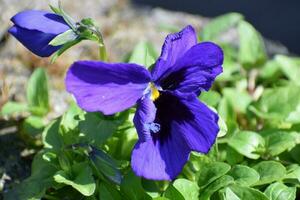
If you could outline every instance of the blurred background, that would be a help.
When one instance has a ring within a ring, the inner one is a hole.
[[[104,36],[109,55],[110,61],[122,61],[139,41],[151,41],[158,52],[165,37],[169,32],[176,31],[189,24],[193,25],[198,32],[209,22],[211,18],[230,12],[240,12],[263,36],[267,51],[270,56],[277,54],[300,54],[300,37],[300,13],[296,10],[300,8],[300,2],[295,0],[289,0],[284,2],[267,0],[262,1],[256,0],[249,0],[245,1],[231,0],[224,1],[216,0],[205,1],[187,0],[183,1],[166,0],[162,1],[150,0],[90,0],[83,3],[75,3],[71,0],[63,0],[62,3],[66,11],[77,20],[79,20],[85,17],[90,17],[96,20]],[[45,66],[52,75],[52,88],[60,90],[64,89],[62,80],[65,70],[74,60],[85,59],[97,59],[97,51],[95,46],[88,42],[84,42],[67,52],[51,66],[48,59],[40,59],[28,51],[15,39],[6,32],[11,25],[10,18],[18,12],[27,9],[40,9],[49,10],[48,4],[56,5],[58,1],[54,0],[41,1],[37,0],[0,0],[0,78],[5,79],[10,88],[10,94],[9,98],[19,101],[24,101],[24,86],[26,81],[34,68],[38,66]],[[57,90],[53,90],[52,101],[56,101],[57,106],[53,108],[55,115],[62,113],[66,106],[64,94],[57,94]],[[238,39],[238,35],[234,29],[223,33],[221,38],[227,42],[237,43]]]
[[[150,41],[158,53],[165,38],[168,33],[177,31],[191,23],[199,33],[214,17],[231,12],[239,12],[262,34],[267,53],[270,59],[276,54],[291,55],[300,55],[300,11],[300,1],[292,0],[283,1],[265,0],[261,1],[257,0],[186,0],[182,1],[176,0],[92,0],[83,1],[63,0],[62,3],[65,10],[78,21],[83,18],[90,17],[96,20],[103,34],[110,62],[121,62],[127,59],[129,54],[140,41]],[[49,76],[50,99],[51,111],[46,117],[51,120],[63,113],[69,105],[70,95],[65,92],[64,85],[64,75],[66,70],[74,61],[82,59],[97,59],[98,53],[97,46],[89,42],[84,42],[62,55],[54,64],[50,64],[50,59],[42,59],[35,56],[26,49],[14,38],[6,33],[11,25],[10,18],[17,13],[26,9],[38,9],[49,10],[48,4],[56,5],[58,1],[42,0],[0,0],[0,87],[2,91],[0,98],[0,108],[7,101],[26,102],[26,85],[30,75],[38,67],[45,67]],[[29,175],[33,152],[14,134],[17,129],[6,122],[0,120],[0,192],[3,188],[5,183],[16,183]],[[232,74],[243,75],[244,71],[238,62],[226,60],[227,67],[223,74],[224,81],[231,82]],[[239,38],[237,27],[233,27],[220,35],[220,41],[238,46]],[[266,79],[276,77],[271,74]],[[23,116],[15,116],[19,119]]]
[[[260,32],[267,38],[284,44],[291,52],[300,54],[300,37],[299,39],[300,31],[300,12],[298,12],[300,6],[300,2],[296,0],[279,1],[267,0],[259,1],[261,0],[246,0],[242,1],[238,0],[228,0],[224,1],[216,0],[204,0],[200,1],[192,0],[187,0],[183,1],[177,0],[166,0],[162,1],[152,0],[133,0],[134,3],[140,5],[148,5],[152,7],[161,7],[169,10],[180,11],[201,15],[207,17],[213,17],[230,12],[238,12],[244,15],[247,20]]]

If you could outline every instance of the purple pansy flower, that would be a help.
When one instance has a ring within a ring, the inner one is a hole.
[[[17,39],[28,49],[35,54],[42,57],[48,57],[60,48],[62,46],[52,46],[48,43],[58,35],[66,31],[71,29],[70,28],[61,16],[53,13],[49,13],[45,11],[35,10],[28,10],[19,13],[14,16],[11,20],[14,24],[8,31]]]
[[[151,73],[143,67],[136,64],[124,63],[111,64],[97,61],[78,61],[71,66],[66,76],[66,86],[68,91],[74,95],[80,107],[89,112],[100,111],[107,115],[122,111],[129,108],[137,103],[137,110],[134,118],[134,122],[139,138],[132,152],[131,163],[133,171],[138,175],[148,179],[159,180],[172,180],[180,173],[189,156],[191,151],[207,153],[213,144],[219,130],[218,123],[218,115],[197,99],[201,91],[209,90],[217,75],[222,73],[223,53],[220,47],[210,42],[197,43],[197,36],[192,26],[188,26],[180,32],[168,35],[163,46],[161,55],[158,59]]]

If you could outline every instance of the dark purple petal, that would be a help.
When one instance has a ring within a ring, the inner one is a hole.
[[[177,92],[176,96],[182,104],[190,112],[190,116],[194,116],[188,119],[174,123],[173,128],[179,130],[177,131],[181,133],[191,150],[203,153],[208,153],[211,147],[214,143],[216,138],[219,131],[218,120],[219,118],[217,114],[210,109],[203,103],[199,101],[196,95],[191,95],[187,96],[182,94],[179,95]]]
[[[19,27],[29,30],[34,30],[46,33],[57,35],[62,33],[70,29],[71,28],[67,25],[62,17],[56,14],[47,12],[46,11],[36,10],[27,10],[19,13],[12,17],[11,21],[16,25]]]
[[[157,180],[173,180],[181,172],[184,165],[189,158],[190,151],[188,147],[185,142],[182,142],[182,138],[176,130],[171,136],[162,141],[160,140],[148,140],[144,142],[138,141],[134,148],[132,152],[131,159],[131,164],[132,168],[136,175],[141,176],[148,179]]]
[[[157,61],[152,71],[153,80],[157,80],[158,79],[170,68],[175,64],[177,60],[181,58],[184,54],[187,51],[193,46],[197,44],[197,37],[194,29],[192,26],[188,26],[178,33],[170,34],[166,37],[164,45],[163,44],[161,55]]]
[[[215,44],[210,42],[204,42],[198,44],[194,46],[185,53],[183,57],[176,62],[172,68],[165,72],[163,76],[161,76],[157,84],[161,86],[164,90],[176,90],[187,93],[194,92],[198,95],[200,91],[209,90],[217,75],[218,75],[222,72],[223,56],[223,52],[221,48]]]
[[[192,93],[188,95],[177,92],[162,92],[159,98],[155,101],[153,105],[149,99],[145,98],[139,101],[137,111],[135,116],[134,123],[139,134],[139,140],[134,149],[132,155],[132,167],[136,174],[149,179],[162,180],[167,180],[174,179],[181,171],[188,158],[189,153],[193,150],[198,152],[207,153],[215,141],[219,129],[218,124],[218,116],[206,106],[197,99],[196,95]],[[159,130],[150,128],[149,124],[159,124]]]
[[[181,135],[187,143],[189,147],[193,150],[204,153],[207,153],[214,142],[216,137],[219,130],[218,123],[218,115],[209,109],[206,105],[199,101],[195,94],[183,94],[178,92],[174,93],[167,92],[162,94],[155,102],[155,105],[157,109],[155,121],[153,122],[160,124],[161,129],[159,133],[154,135],[152,134],[155,139],[163,140],[175,132],[179,132],[179,135]]]
[[[143,95],[151,79],[150,74],[145,68],[135,64],[118,63],[112,64],[96,61],[78,61],[71,66],[67,73],[65,82],[67,90],[74,95],[79,106],[83,109],[90,112],[100,111],[107,115],[122,111],[134,105]]]
[[[18,40],[28,49],[35,54],[42,57],[47,57],[49,56],[60,48],[62,47],[60,46],[52,46],[47,44],[56,36],[56,35],[45,33],[39,31],[33,30],[29,30],[19,27],[15,25],[9,29],[9,33],[11,34]]]

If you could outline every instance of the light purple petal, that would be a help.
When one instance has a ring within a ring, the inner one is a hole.
[[[135,146],[132,153],[131,158],[131,164],[132,168],[136,175],[141,176],[148,179],[157,180],[171,180],[175,179],[177,175],[181,172],[183,167],[189,158],[190,151],[188,147],[185,142],[182,142],[182,138],[176,130],[172,135],[164,140],[148,140],[144,142],[139,141]]]
[[[181,58],[184,54],[187,51],[193,46],[197,44],[197,37],[194,29],[192,26],[188,26],[178,33],[170,34],[166,37],[164,45],[163,44],[161,55],[157,61],[152,71],[152,76],[154,80],[156,80],[160,78],[165,72],[175,64],[177,60]]]
[[[196,95],[192,93],[188,95],[177,92],[161,92],[160,96],[153,104],[149,99],[145,98],[139,101],[134,123],[139,134],[139,141],[135,147],[132,154],[132,167],[136,174],[149,179],[160,180],[167,180],[174,179],[181,171],[188,158],[189,153],[193,150],[198,152],[207,153],[213,144],[219,130],[218,123],[218,116],[197,99]],[[159,125],[159,130],[153,131],[148,125],[153,123]]]
[[[19,13],[14,16],[11,20],[14,24],[22,28],[30,30],[34,30],[46,33],[57,35],[66,31],[70,29],[71,28],[67,25],[62,17],[56,14],[47,12],[46,11],[36,10],[27,10]]]
[[[83,109],[90,112],[100,111],[107,115],[122,111],[132,106],[141,98],[151,79],[150,74],[145,68],[135,64],[118,63],[112,64],[96,61],[78,61],[73,64],[68,71],[65,79],[67,91],[73,94],[79,106]]]
[[[198,95],[200,91],[209,90],[213,83],[215,79],[222,71],[223,57],[223,53],[221,48],[217,45],[213,43],[209,42],[204,42],[198,44],[194,46],[185,53],[183,57],[178,60],[174,65],[174,66],[164,73],[156,83],[166,90],[176,90],[187,93],[194,92]]]
[[[150,130],[151,132],[151,125],[154,122],[156,114],[156,108],[153,102],[149,97],[147,94],[146,96],[139,100],[137,104],[137,108],[133,121],[138,133],[140,142],[141,141],[145,141],[151,139]]]

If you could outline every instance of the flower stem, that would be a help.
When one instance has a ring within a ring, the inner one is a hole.
[[[100,43],[99,46],[99,54],[100,60],[105,61],[107,61],[107,54],[105,46],[103,43]]]

